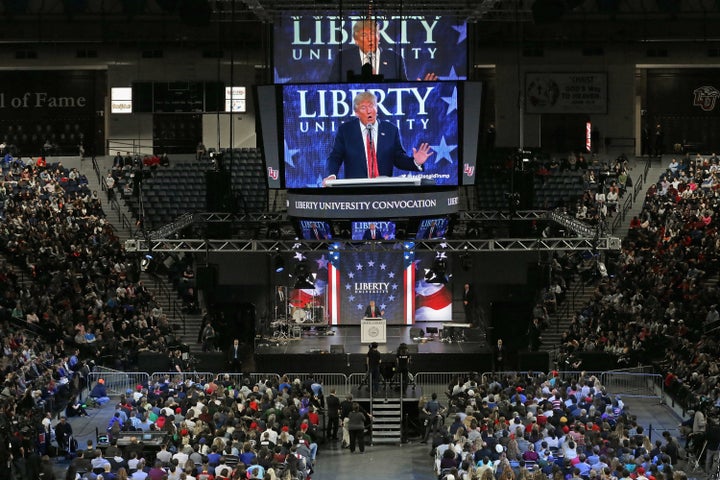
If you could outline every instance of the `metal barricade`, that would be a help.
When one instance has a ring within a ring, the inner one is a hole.
[[[429,399],[433,393],[437,394],[439,398],[446,398],[450,390],[450,386],[458,382],[460,378],[464,382],[471,377],[475,377],[479,382],[479,374],[471,372],[419,372],[415,374],[415,381],[416,387],[421,389],[422,395]]]
[[[314,379],[323,385],[323,391],[326,396],[333,388],[336,392],[336,395],[342,396],[350,393],[350,386],[348,382],[348,378],[345,374],[339,373],[318,373],[312,375]],[[287,376],[291,382],[297,379],[303,382],[312,376],[307,373],[286,373]]]
[[[535,371],[498,371],[494,372],[483,372],[478,380],[478,383],[488,384],[492,382],[493,379],[508,378],[508,377],[513,378],[520,376],[527,378],[531,377],[535,379],[539,377],[547,374],[543,372]]]
[[[600,377],[602,384],[606,387],[607,391],[615,395],[621,395],[634,398],[655,399],[662,400],[664,397],[664,387],[663,376],[659,374],[645,373],[638,373],[626,371],[610,371],[602,373]]]
[[[243,383],[245,377],[249,377],[253,385],[257,384],[260,382],[270,382],[275,384],[279,384],[281,378],[278,374],[272,373],[250,373],[246,375],[241,373],[239,374],[230,374],[231,378],[234,380],[236,385]]]
[[[177,383],[181,383],[189,380],[194,383],[205,384],[216,377],[216,374],[209,372],[174,372],[170,371],[168,372],[154,372],[150,375],[153,381],[161,381],[168,380]]]
[[[347,385],[347,394],[351,393],[352,391],[356,391],[365,381],[367,373],[353,373],[348,376]]]
[[[88,375],[88,386],[91,390],[98,380],[103,379],[108,395],[117,395],[124,394],[129,390],[134,391],[137,385],[142,384],[146,384],[150,376],[144,372],[126,372],[97,367]]]

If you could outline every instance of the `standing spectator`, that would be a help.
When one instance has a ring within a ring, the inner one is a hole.
[[[503,343],[503,339],[498,339],[493,349],[493,371],[504,371],[505,364],[507,356],[507,350]]]
[[[529,350],[533,352],[538,351],[540,346],[542,342],[541,331],[541,327],[538,318],[534,318],[528,329],[527,335],[528,339]]]
[[[208,322],[203,330],[202,335],[202,352],[214,351],[214,345],[216,334],[211,322]]]
[[[654,156],[661,157],[663,152],[664,136],[664,131],[661,124],[657,123],[655,128],[654,137]]]
[[[116,184],[115,178],[113,177],[112,172],[108,172],[108,174],[105,178],[105,183],[107,190],[108,201],[109,199],[111,202],[114,198],[114,191]]]
[[[369,375],[373,394],[377,393],[379,389],[380,375],[380,368],[381,356],[378,350],[378,342],[372,342],[366,355],[367,371],[366,380]]]
[[[58,444],[58,448],[60,452],[64,452],[68,453],[70,450],[70,443],[72,438],[73,432],[72,427],[67,421],[66,416],[61,416],[59,423],[55,427],[56,440]]]
[[[329,396],[326,398],[327,416],[328,420],[326,434],[326,439],[331,440],[338,440],[337,433],[338,435],[339,424],[341,405],[339,399],[335,394],[335,389],[331,389]]]
[[[463,297],[463,304],[465,315],[466,323],[469,323],[475,326],[475,318],[474,314],[475,304],[475,296],[472,287],[469,283],[464,284]]]
[[[233,340],[233,343],[228,350],[228,362],[232,371],[237,373],[242,371],[242,356],[241,347],[238,339],[237,338]],[[210,323],[205,326],[207,327]]]
[[[662,435],[666,442],[663,448],[664,453],[669,456],[671,465],[676,465],[678,460],[679,452],[679,446],[677,440],[673,437],[672,437],[668,431],[663,431]]]
[[[437,393],[432,393],[431,400],[426,403],[422,411],[426,417],[425,424],[425,431],[422,443],[427,443],[430,433],[433,433],[433,436],[439,431],[444,422],[444,418],[443,415],[445,411],[445,407],[441,405],[437,398]]]
[[[351,453],[355,453],[356,445],[360,452],[360,453],[364,453],[365,449],[364,437],[365,423],[365,414],[360,411],[359,403],[355,402],[352,406],[352,410],[348,417],[348,428],[350,436],[350,449]]]

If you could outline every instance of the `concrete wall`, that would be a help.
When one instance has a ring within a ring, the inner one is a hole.
[[[221,81],[229,86],[231,75],[235,86],[247,86],[247,113],[233,115],[222,113],[203,114],[202,140],[206,147],[223,148],[230,146],[230,127],[232,122],[233,147],[256,147],[254,100],[251,86],[256,82],[256,71],[254,66],[245,64],[235,65],[232,73],[229,62],[223,61],[218,72],[217,60],[202,60],[188,63],[186,54],[182,52],[166,52],[163,59],[138,59],[131,61],[108,65],[108,88],[119,86],[130,86],[133,81],[155,81],[162,82],[183,80],[188,81]],[[140,140],[142,144],[152,146],[152,114],[132,114],[120,115],[106,114],[107,119],[106,139],[112,143],[116,139],[131,138]],[[107,103],[106,112],[110,111]]]
[[[634,104],[636,63],[625,63],[629,60],[621,51],[606,51],[605,57],[583,57],[579,49],[567,50],[546,50],[542,58],[519,57],[515,51],[494,50],[483,51],[477,56],[484,65],[493,65],[496,73],[496,122],[497,136],[496,145],[500,147],[513,147],[521,144],[526,147],[541,147],[542,115],[531,114],[520,115],[520,103],[522,99],[523,84],[526,72],[607,72],[608,88],[608,109],[606,114],[592,114],[587,117],[602,133],[602,137],[634,137],[635,133]],[[524,134],[521,140],[521,119]]]

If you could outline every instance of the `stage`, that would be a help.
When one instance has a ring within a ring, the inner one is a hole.
[[[256,370],[264,372],[315,372],[351,374],[366,371],[365,360],[370,344],[361,342],[361,325],[335,326],[320,325],[314,326],[300,326],[294,325],[287,329],[282,329],[256,339],[254,352]],[[478,328],[459,327],[447,328],[443,323],[422,323],[412,326],[387,325],[385,342],[377,342],[384,361],[394,361],[396,350],[401,343],[407,344],[411,354],[411,372],[456,371],[485,371],[491,369],[491,355],[484,333]],[[434,328],[437,333],[426,333],[429,327],[431,332]]]

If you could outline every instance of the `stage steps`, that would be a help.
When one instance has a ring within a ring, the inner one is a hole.
[[[372,438],[372,444],[396,445],[400,445],[401,441],[402,425],[402,400],[399,398],[373,398],[371,408],[373,417]]]

